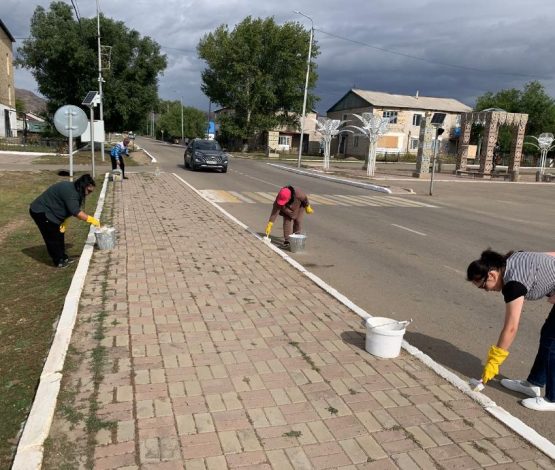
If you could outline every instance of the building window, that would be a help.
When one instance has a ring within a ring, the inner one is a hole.
[[[383,113],[383,117],[386,118],[390,118],[390,124],[397,124],[398,111],[384,111]]]
[[[415,126],[420,126],[422,118],[422,115],[420,114],[414,114],[413,116],[412,125]]]
[[[410,150],[417,150],[418,148],[419,143],[419,139],[413,138],[411,138],[410,143]]]
[[[280,145],[289,146],[291,145],[291,136],[284,135],[280,135],[279,138],[278,144]]]
[[[359,141],[359,136],[354,136],[354,140],[353,147],[358,147]]]

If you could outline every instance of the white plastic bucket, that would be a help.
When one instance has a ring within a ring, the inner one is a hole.
[[[382,317],[371,317],[366,320],[366,339],[365,348],[367,352],[378,357],[385,358],[394,358],[400,355],[401,346],[406,327],[411,321],[398,321],[393,319]]]
[[[290,251],[293,252],[299,252],[303,251],[305,247],[306,239],[307,238],[305,234],[295,233],[294,233],[289,236],[290,247]]]
[[[116,182],[118,181],[122,181],[122,177],[123,175],[121,170],[119,169],[115,169],[111,171],[111,177],[112,181]]]
[[[100,250],[110,250],[114,248],[116,244],[116,233],[115,228],[111,227],[102,227],[95,230],[96,244]]]

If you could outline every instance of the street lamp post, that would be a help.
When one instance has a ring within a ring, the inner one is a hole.
[[[304,130],[306,107],[307,97],[310,69],[311,56],[313,37],[314,29],[313,22],[312,18],[305,14],[299,11],[295,10],[294,12],[309,19],[311,21],[310,38],[309,48],[307,62],[307,67],[305,83],[304,92],[302,112],[301,121],[301,130],[299,147],[297,167],[300,168],[301,164],[302,149],[303,145]]]

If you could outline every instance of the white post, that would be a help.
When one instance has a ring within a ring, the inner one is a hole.
[[[304,92],[302,112],[301,121],[301,130],[299,147],[297,167],[300,168],[301,166],[301,160],[303,143],[305,118],[307,97],[310,69],[311,53],[313,37],[313,32],[314,30],[312,18],[304,14],[299,11],[294,11],[297,13],[309,19],[311,22],[310,38],[308,55],[307,62],[307,67],[305,83]]]
[[[94,139],[94,108],[91,104],[90,111],[90,130],[91,146],[91,150],[92,172],[92,177],[95,178],[95,159],[94,148],[95,144]]]
[[[68,114],[69,146],[69,157],[70,167],[69,171],[70,175],[70,181],[73,181],[73,122],[72,118],[73,112],[69,110]]]
[[[100,30],[99,9],[99,0],[96,0],[97,12],[97,27],[98,49],[98,69],[99,77],[98,75],[99,89],[99,104],[100,106],[99,111],[100,115],[99,118],[104,128],[103,115],[103,100],[102,81],[103,83],[102,75],[101,52]],[[105,156],[104,139],[102,139],[101,144],[101,155],[102,161],[105,161]]]
[[[184,145],[184,126],[183,113],[183,109],[182,96],[180,97],[181,113],[181,145]]]

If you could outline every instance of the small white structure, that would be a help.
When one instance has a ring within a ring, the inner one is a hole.
[[[324,144],[324,158],[323,167],[326,171],[330,166],[330,152],[331,142],[334,136],[336,136],[343,131],[341,127],[344,123],[344,121],[334,119],[322,118],[318,118],[316,122],[316,131],[322,135],[322,139]]]
[[[356,129],[369,139],[369,147],[365,162],[365,168],[366,166],[368,176],[374,176],[376,161],[376,146],[378,139],[388,131],[390,119],[389,117],[382,117],[369,113],[363,113],[362,115],[352,114],[362,122],[362,127],[356,126],[349,126]]]

